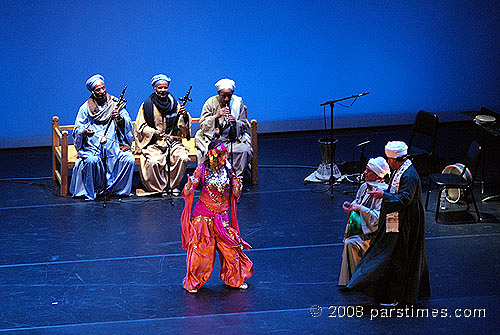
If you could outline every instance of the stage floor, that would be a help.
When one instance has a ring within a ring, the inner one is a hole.
[[[426,212],[426,248],[430,272],[431,298],[418,304],[419,311],[403,311],[403,315],[370,308],[371,299],[361,294],[340,292],[337,287],[346,217],[341,208],[342,202],[353,198],[354,186],[343,183],[334,187],[333,200],[325,185],[304,185],[303,180],[322,161],[318,141],[324,132],[294,133],[259,137],[259,184],[243,194],[238,209],[241,234],[254,248],[246,253],[254,263],[254,275],[248,280],[249,288],[245,291],[229,288],[218,277],[220,265],[217,260],[212,277],[196,295],[186,293],[181,283],[186,271],[185,254],[181,247],[180,218],[184,203],[183,198],[175,198],[173,207],[165,197],[110,199],[105,208],[102,201],[92,202],[60,196],[51,179],[50,149],[43,148],[1,151],[0,213],[2,218],[0,237],[0,332],[11,334],[215,334],[321,334],[334,333],[365,334],[471,334],[497,334],[500,311],[500,207],[498,201],[480,202],[488,194],[499,193],[497,164],[487,164],[485,194],[476,186],[476,194],[483,222],[473,223],[473,212],[442,216],[450,222],[434,223],[435,192],[431,194],[430,211]],[[360,155],[353,149],[357,143],[368,140],[367,157],[381,155],[387,140],[408,139],[409,127],[337,131],[336,160],[351,161]],[[477,129],[467,123],[442,125],[438,153],[452,160],[468,148],[471,138],[478,135]],[[488,159],[498,162],[496,154],[489,154]]]

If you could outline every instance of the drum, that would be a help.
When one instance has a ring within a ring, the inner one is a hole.
[[[322,156],[322,164],[326,164],[335,163],[335,152],[337,141],[339,140],[334,138],[333,141],[329,138],[321,138],[317,141],[319,142]]]
[[[457,203],[460,199],[462,195],[462,190],[458,189],[448,188],[445,190],[446,194],[446,200],[451,203]],[[444,168],[442,172],[444,174],[445,174],[449,173],[461,175],[464,169],[464,165],[460,163],[454,163],[456,164],[449,165]],[[472,176],[468,168],[463,175],[464,179],[470,181],[472,180]]]
[[[336,180],[341,177],[341,173],[338,167],[335,163],[335,150],[338,139],[321,138],[317,141],[319,142],[322,156],[322,160],[317,170],[312,173],[304,179],[304,183],[315,182],[322,182],[329,181],[333,171],[333,176]]]
[[[479,125],[484,124],[494,124],[496,120],[496,118],[490,115],[476,115],[475,119],[474,117],[474,122]]]

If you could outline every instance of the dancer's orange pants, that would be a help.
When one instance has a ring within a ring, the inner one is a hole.
[[[206,283],[212,273],[217,250],[221,263],[220,278],[228,285],[232,287],[238,287],[243,284],[246,279],[252,276],[253,268],[253,264],[243,251],[241,247],[234,247],[227,244],[219,237],[214,229],[213,221],[212,217],[197,216],[193,218],[191,224],[195,231],[188,247],[187,258],[187,274],[183,281],[183,287],[187,290],[198,289]],[[228,230],[230,236],[233,228],[228,226],[224,227]]]

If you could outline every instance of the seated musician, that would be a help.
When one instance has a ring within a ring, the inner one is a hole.
[[[134,140],[133,131],[133,124],[122,100],[107,94],[103,76],[97,74],[87,80],[86,87],[92,94],[80,108],[76,118],[74,130],[72,134],[75,147],[78,152],[78,157],[74,168],[70,186],[70,191],[74,197],[84,197],[89,200],[94,200],[97,195],[119,195],[130,196],[133,172],[135,161],[134,157],[130,150],[130,146]]]
[[[353,202],[344,202],[342,206],[343,210],[350,215],[349,217],[344,236],[344,245],[340,275],[338,284],[341,286],[347,285],[359,262],[364,255],[370,244],[370,241],[374,236],[378,228],[378,224],[382,199],[376,199],[367,192],[375,187],[385,190],[387,186],[384,181],[384,178],[390,169],[388,164],[383,157],[369,159],[364,174],[364,182],[360,187]]]
[[[221,139],[225,144],[229,150],[228,159],[237,175],[242,177],[253,155],[250,136],[247,132],[247,117],[242,98],[233,94],[235,87],[235,81],[228,79],[221,79],[215,84],[218,94],[209,98],[205,103],[203,107],[200,119],[200,128],[197,132],[195,138],[198,164],[203,163],[206,159],[208,145],[212,139],[217,138]]]
[[[190,137],[191,118],[185,107],[177,102],[169,90],[171,79],[163,74],[157,74],[151,80],[154,92],[144,101],[139,110],[135,126],[135,152],[141,154],[140,175],[143,188],[139,187],[136,192],[138,196],[148,195],[172,190],[174,195],[180,195],[179,185],[190,161],[188,149],[182,143],[182,137]]]

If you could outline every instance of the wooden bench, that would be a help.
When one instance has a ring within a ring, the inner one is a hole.
[[[59,125],[59,116],[53,116],[52,121],[52,150],[53,180],[58,182],[60,186],[60,193],[65,196],[68,195],[69,181],[69,170],[74,168],[78,155],[74,145],[69,145],[68,136],[68,132],[74,130],[74,125]],[[251,181],[253,185],[258,184],[258,177],[257,124],[257,120],[253,120],[247,123],[250,129],[251,143],[253,151],[253,157],[251,161]],[[188,141],[183,138],[183,144],[188,148],[191,161],[197,160],[194,136]],[[140,155],[134,155],[136,165],[140,165]],[[192,123],[199,123],[199,118],[193,118]]]

